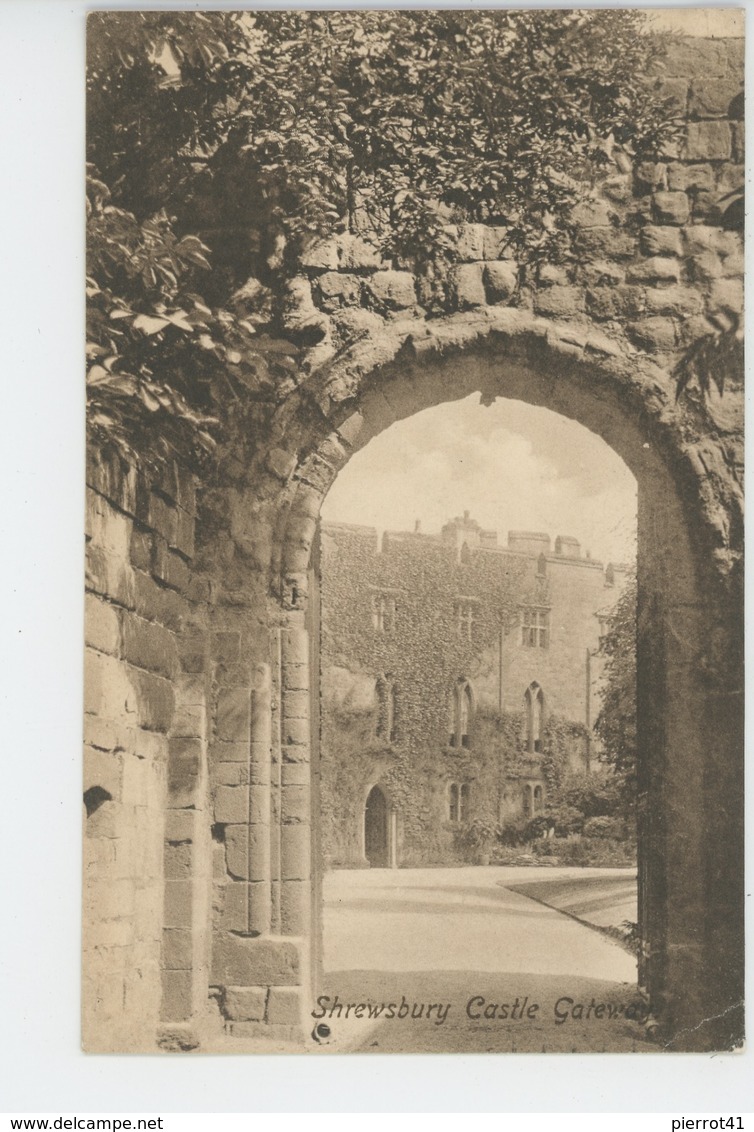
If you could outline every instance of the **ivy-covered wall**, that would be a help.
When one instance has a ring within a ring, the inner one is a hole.
[[[614,573],[581,556],[577,544],[562,539],[553,555],[548,536],[511,532],[508,549],[498,546],[495,532],[483,532],[468,514],[445,525],[441,536],[387,531],[379,544],[375,529],[323,522],[321,530],[321,674],[321,840],[326,863],[332,866],[366,866],[363,813],[370,788],[379,784],[397,818],[396,863],[403,866],[451,862],[463,856],[463,831],[473,821],[503,822],[523,816],[525,788],[541,787],[542,804],[554,802],[569,773],[589,766],[586,654],[597,650],[600,626],[596,614],[615,600]],[[524,693],[535,679],[543,690],[544,704],[538,751],[527,749]],[[521,628],[525,611],[535,608],[546,616],[546,634],[532,647]],[[468,788],[463,806],[451,804],[451,784]],[[468,695],[468,725],[462,722],[459,696]]]

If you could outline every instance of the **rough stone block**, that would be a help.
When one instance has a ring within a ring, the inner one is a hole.
[[[283,698],[283,715],[285,720],[294,719],[301,719],[308,720],[310,713],[310,697],[308,691],[298,690],[300,691],[291,690],[286,692]]]
[[[284,482],[288,480],[296,468],[297,462],[297,455],[278,447],[271,449],[266,458],[266,465],[269,471],[277,478]]]
[[[117,610],[110,604],[91,594],[87,594],[85,600],[85,643],[92,648],[112,656],[119,655],[120,634]]]
[[[604,227],[610,225],[612,213],[607,203],[601,200],[594,199],[581,201],[572,209],[572,219],[575,224],[583,228]]]
[[[645,288],[633,285],[621,285],[616,287],[595,287],[588,292],[587,299],[587,306],[589,311],[596,319],[609,319],[629,317],[636,317],[646,309]]]
[[[308,787],[311,777],[311,771],[309,766],[305,763],[292,762],[290,763],[283,763],[281,770],[281,781],[283,786],[291,785]]]
[[[680,232],[678,228],[673,226],[646,226],[641,230],[640,243],[641,249],[644,254],[650,256],[680,256],[682,253]]]
[[[174,635],[155,622],[148,621],[131,612],[122,612],[121,619],[122,653],[125,660],[138,667],[171,678],[175,676],[178,666],[177,648]]]
[[[711,77],[725,76],[729,72],[731,58],[726,40],[684,36],[675,39],[669,44],[667,57],[657,64],[662,67],[664,74],[671,76],[690,77],[700,75]]]
[[[305,787],[290,785],[283,788],[281,802],[282,819],[284,823],[308,822],[310,813],[309,798],[309,792]]]
[[[248,919],[249,886],[247,881],[232,880],[222,886],[222,896],[220,920],[220,924],[225,930],[237,932],[247,930]]]
[[[615,259],[633,258],[636,250],[636,240],[630,233],[611,227],[581,229],[577,234],[576,239],[577,249],[585,255],[596,258]]]
[[[458,226],[449,226],[445,229],[446,233],[454,243],[456,252],[459,262],[466,263],[482,260],[484,255],[485,226],[481,224],[465,223]]]
[[[715,176],[712,166],[708,164],[701,164],[691,165],[680,163],[673,163],[669,166],[668,175],[668,188],[673,191],[694,192],[713,190],[715,185]]]
[[[249,784],[249,804],[248,819],[251,824],[268,825],[270,820],[270,793],[268,784]]]
[[[293,987],[270,987],[267,1002],[267,1019],[270,1024],[295,1025],[300,1024],[301,1018],[301,1001],[299,988]]]
[[[84,693],[84,712],[111,720],[119,720],[126,713],[131,693],[131,688],[125,666],[115,658],[88,648],[85,651]]]
[[[137,473],[134,468],[124,463],[117,454],[107,455],[92,450],[87,456],[86,483],[129,515],[135,514]]]
[[[608,260],[595,260],[581,265],[578,270],[578,280],[590,287],[617,286],[625,280],[625,268]]]
[[[176,515],[173,531],[168,537],[168,546],[185,558],[191,559],[194,555],[195,545],[195,521],[193,516],[178,508]]]
[[[384,270],[377,272],[368,279],[366,287],[369,294],[377,305],[388,310],[397,310],[411,308],[416,305],[415,278],[411,273],[403,271]]]
[[[672,319],[658,316],[640,320],[628,325],[629,336],[642,349],[650,351],[673,351],[676,346],[676,334],[675,325]]]
[[[164,890],[164,927],[169,928],[183,928],[188,929],[192,926],[193,900],[192,881],[183,879],[166,879]]]
[[[319,271],[342,271],[365,270],[382,266],[382,257],[379,251],[360,237],[349,233],[344,233],[326,240],[316,242],[303,254],[300,261],[303,267]]]
[[[637,165],[634,171],[634,176],[638,192],[651,192],[668,189],[668,166],[664,163],[645,162]]]
[[[178,738],[203,738],[206,730],[206,710],[203,704],[184,704],[179,702],[176,707],[171,729],[172,736]]]
[[[131,805],[145,808],[151,802],[157,799],[150,799],[150,788],[153,782],[152,775],[152,768],[146,760],[132,756],[125,756],[123,766],[123,801]]]
[[[550,317],[561,318],[567,318],[581,313],[585,306],[585,294],[581,288],[574,286],[554,286],[545,290],[536,292],[534,298],[534,308],[537,314]]]
[[[192,1010],[192,973],[188,971],[164,970],[162,976],[162,989],[161,1020],[166,1021],[186,1021],[191,1018]]]
[[[516,290],[518,282],[518,274],[515,262],[511,260],[499,260],[486,262],[483,277],[488,299],[491,303],[504,302],[508,300]]]
[[[683,225],[688,222],[690,213],[689,200],[684,192],[656,192],[653,196],[653,213],[658,225]]]
[[[315,288],[315,294],[318,304],[323,310],[330,312],[340,309],[341,307],[358,305],[361,294],[361,279],[356,275],[338,272],[327,272],[318,278]]]
[[[216,741],[212,743],[209,749],[210,760],[214,763],[236,762],[244,764],[248,763],[249,757],[249,745],[248,738],[246,742],[230,742]]]
[[[301,936],[306,936],[310,926],[310,907],[311,903],[310,888],[310,881],[289,880],[281,884],[280,909],[281,931],[284,935]],[[277,980],[281,983],[285,980]]]
[[[215,765],[212,772],[213,783],[220,785],[227,785],[231,786],[244,785],[248,785],[249,777],[248,769],[244,764],[236,762],[222,762]]]
[[[120,801],[123,781],[123,763],[122,756],[109,753],[86,746],[84,750],[84,766],[83,787],[85,792],[90,789],[98,787],[107,792],[114,801]]]
[[[287,880],[305,880],[310,876],[311,860],[311,829],[309,825],[304,823],[295,825],[287,825],[283,827],[281,851],[282,879]]]
[[[194,804],[201,779],[203,756],[203,743],[197,739],[176,737],[168,740],[168,788],[170,804],[174,806],[189,806]]]
[[[484,265],[480,262],[459,264],[452,268],[449,274],[451,289],[457,307],[461,310],[469,309],[485,305],[487,301],[487,296],[484,285],[485,271]]]
[[[181,842],[174,844],[167,842],[164,848],[164,874],[167,879],[190,879],[192,867],[192,845],[188,842]]]
[[[214,940],[211,971],[212,983],[224,986],[295,985],[300,984],[300,963],[297,945],[291,942],[241,937],[219,933]]]
[[[737,108],[735,103],[741,91],[743,75],[740,82],[733,77],[714,80],[704,79],[695,79],[691,84],[689,104],[689,112],[692,117],[699,118],[724,118],[737,116]]]
[[[645,292],[647,312],[651,314],[661,314],[674,315],[682,318],[691,315],[700,313],[703,305],[702,297],[697,288],[678,285],[672,285],[667,287],[657,288],[647,288]]]
[[[267,991],[267,987],[226,987],[224,991],[222,1009],[224,1015],[227,1019],[237,1021],[255,1021],[260,1022],[264,1020]]]
[[[221,823],[243,823],[249,820],[249,788],[245,786],[219,786],[214,793],[214,821]]]
[[[743,280],[732,279],[716,279],[710,288],[709,305],[711,309],[738,315],[743,311],[743,301],[744,297]]]
[[[226,826],[225,833],[225,863],[228,874],[236,880],[249,880],[249,826],[244,824]],[[265,834],[269,837],[268,829]]]
[[[286,744],[309,744],[311,737],[311,729],[309,719],[286,719],[284,722],[282,742]]]
[[[192,966],[192,953],[193,947],[191,930],[179,928],[165,928],[162,935],[162,965],[165,969],[182,970],[189,970]]]
[[[310,677],[309,666],[304,664],[298,665],[289,665],[283,665],[282,679],[284,691],[308,691],[310,682]]]
[[[134,712],[139,726],[147,730],[167,732],[172,721],[174,706],[174,691],[171,683],[165,678],[138,668],[128,665],[126,671],[128,680],[132,690],[132,695],[129,699],[128,709]]]
[[[719,278],[722,274],[722,263],[719,255],[715,251],[711,251],[703,252],[693,258],[691,262],[691,272],[694,279],[703,283],[709,282],[714,279]]]
[[[248,741],[250,732],[250,695],[247,688],[221,688],[218,694],[217,708],[215,719],[215,734],[217,739],[228,741]]]
[[[167,841],[192,841],[196,835],[196,823],[198,819],[197,811],[178,809],[167,809],[165,817],[165,837]]]
[[[732,154],[732,137],[730,123],[722,121],[701,121],[688,123],[686,141],[683,151],[683,158],[690,161],[728,160]]]
[[[658,96],[662,99],[670,99],[670,109],[675,114],[686,114],[689,83],[687,78],[671,78],[658,82],[655,89]]]
[[[513,251],[509,245],[510,233],[508,228],[500,226],[489,226],[485,225],[483,239],[483,259],[491,261],[498,261],[504,259],[510,260],[514,258]]]
[[[135,601],[133,571],[125,558],[120,557],[91,542],[86,545],[85,558],[85,574],[86,588],[91,592],[102,595],[111,601],[128,609],[134,609]]]
[[[627,281],[632,282],[678,282],[680,275],[680,264],[678,259],[661,256],[655,256],[632,265],[627,272]]]
[[[604,196],[617,203],[626,203],[631,200],[633,193],[633,182],[630,174],[616,174],[606,178],[601,185],[601,190]]]

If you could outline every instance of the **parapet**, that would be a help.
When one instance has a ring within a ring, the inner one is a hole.
[[[508,532],[508,549],[517,552],[539,556],[541,554],[550,555],[550,536],[546,533],[515,530]]]

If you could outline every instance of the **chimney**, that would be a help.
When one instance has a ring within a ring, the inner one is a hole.
[[[421,521],[418,519],[415,520],[415,524],[414,533],[416,533],[417,534],[421,532]]]

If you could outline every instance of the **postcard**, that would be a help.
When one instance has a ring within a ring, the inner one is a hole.
[[[734,1051],[743,1045],[743,9],[511,9],[99,11],[87,20],[87,482],[84,767],[83,1047],[88,1053],[452,1053]]]

